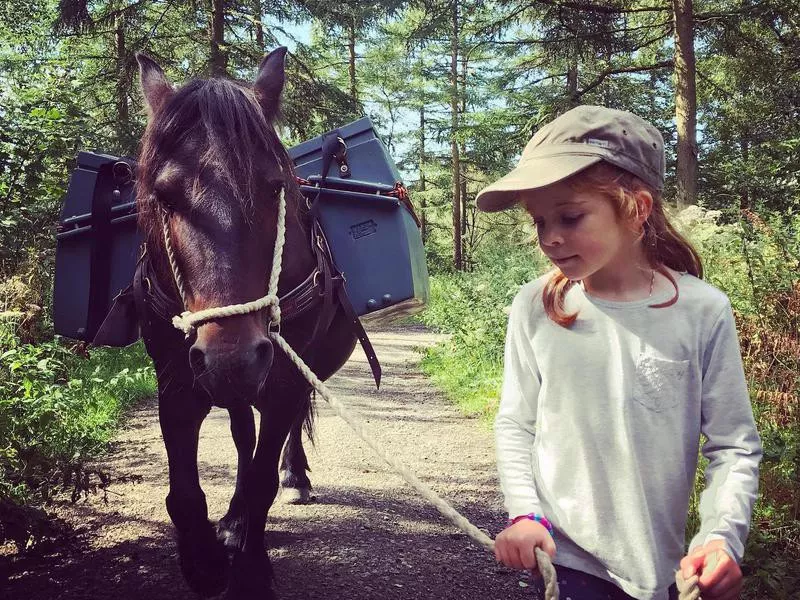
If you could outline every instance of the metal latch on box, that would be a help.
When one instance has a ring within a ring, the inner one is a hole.
[[[338,129],[332,131],[323,135],[322,148],[322,159],[323,157],[321,176],[323,180],[327,177],[329,168],[331,163],[334,158],[338,166],[338,177],[343,178],[350,178],[351,172],[347,159],[347,146]]]

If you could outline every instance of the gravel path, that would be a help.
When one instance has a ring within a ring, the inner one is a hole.
[[[281,599],[466,599],[534,598],[528,576],[497,566],[493,557],[447,523],[387,466],[320,399],[315,447],[307,446],[316,504],[292,507],[277,500],[268,520],[267,537]],[[0,599],[39,600],[115,599],[184,600],[196,598],[181,579],[164,498],[167,492],[166,457],[158,425],[154,400],[138,408],[101,467],[112,473],[142,476],[137,483],[115,483],[110,489],[107,505],[98,494],[75,505],[57,505],[56,513],[77,528],[76,539],[40,558],[12,559],[0,556],[0,566],[8,577],[0,576]],[[418,326],[372,330],[370,335],[384,369],[382,389],[376,392],[364,355],[358,347],[348,364],[330,381],[334,394],[365,418],[368,430],[395,456],[478,526],[496,536],[504,521],[495,473],[492,433],[477,420],[465,418],[437,392],[419,369],[419,348],[436,343],[437,336]],[[206,418],[201,435],[199,465],[212,519],[225,513],[235,477],[235,455],[226,412],[216,409]]]

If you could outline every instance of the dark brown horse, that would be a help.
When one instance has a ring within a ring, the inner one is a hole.
[[[196,80],[174,90],[155,61],[139,54],[141,83],[149,115],[137,172],[137,199],[141,225],[146,237],[146,274],[136,273],[148,294],[154,288],[161,290],[162,301],[137,302],[146,347],[155,364],[158,381],[160,422],[169,462],[169,492],[165,503],[177,531],[181,570],[191,589],[206,597],[224,591],[230,599],[274,599],[270,564],[263,541],[267,514],[279,489],[279,457],[291,430],[284,457],[284,485],[305,492],[310,486],[300,435],[302,423],[311,424],[310,386],[269,337],[267,310],[212,320],[197,326],[188,336],[171,325],[168,314],[247,303],[266,295],[276,237],[279,200],[282,190],[286,204],[285,248],[278,288],[281,297],[304,283],[319,265],[310,241],[312,222],[294,176],[291,162],[273,127],[285,79],[283,47],[264,58],[252,88],[222,79]],[[206,501],[198,477],[197,458],[199,428],[213,404],[228,409],[238,456],[237,482],[228,511],[216,527],[208,520]],[[352,353],[356,339],[342,310],[314,302],[298,318],[282,320],[282,335],[323,381],[339,369]],[[252,405],[262,414],[257,444]],[[323,320],[320,315],[325,308],[331,313]],[[172,265],[167,250],[168,242],[173,254]]]

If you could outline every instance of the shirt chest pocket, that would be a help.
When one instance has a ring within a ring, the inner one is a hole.
[[[643,352],[638,357],[636,366],[633,389],[634,400],[649,409],[658,412],[673,408],[681,401],[681,397],[686,393],[686,381],[689,361],[674,361]]]

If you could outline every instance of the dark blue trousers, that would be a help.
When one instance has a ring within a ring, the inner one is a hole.
[[[605,580],[580,571],[561,566],[555,565],[559,587],[559,597],[563,600],[635,600],[613,584]],[[532,586],[536,592],[538,599],[544,599],[544,586],[542,578],[537,578]],[[670,600],[678,600],[678,591],[674,585],[669,590]]]

